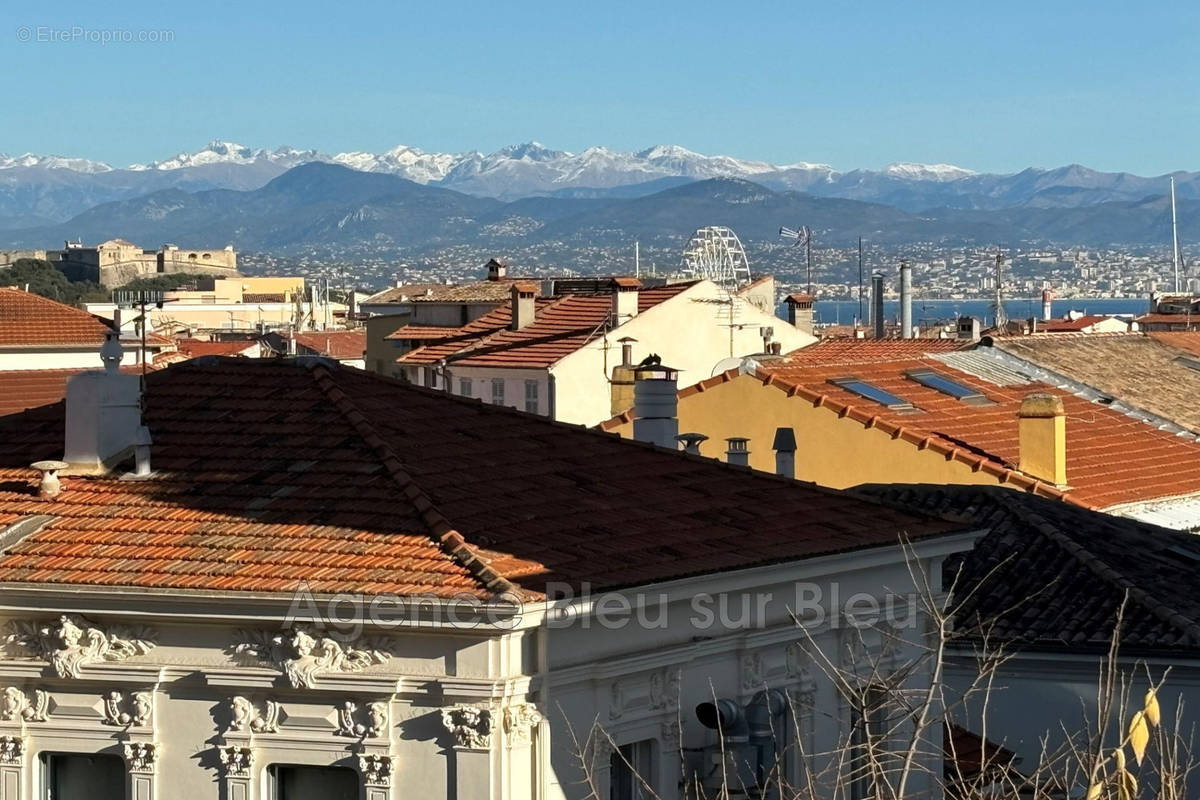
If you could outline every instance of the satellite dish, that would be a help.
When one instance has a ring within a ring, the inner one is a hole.
[[[682,272],[692,278],[710,280],[732,293],[740,286],[752,281],[745,250],[733,229],[722,226],[708,226],[697,229],[685,247],[682,256]]]

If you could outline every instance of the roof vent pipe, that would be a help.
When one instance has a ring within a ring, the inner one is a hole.
[[[41,472],[41,477],[38,489],[38,497],[44,500],[54,500],[61,492],[61,483],[58,477],[58,472],[70,466],[65,462],[53,460],[44,460],[32,463],[31,468]]]
[[[795,452],[797,448],[794,429],[790,427],[779,427],[776,431],[772,447],[775,452],[776,474],[789,478],[795,478]]]
[[[871,303],[874,338],[881,339],[885,336],[884,314],[883,310],[884,276],[880,273],[874,273],[872,277],[872,299]]]
[[[750,452],[748,448],[749,439],[744,437],[730,437],[726,439],[727,445],[726,457],[729,464],[744,466],[749,466],[749,460]]]
[[[900,266],[901,324],[901,339],[913,339],[912,310],[912,295],[911,266],[907,260],[902,260]]]
[[[700,445],[710,437],[701,433],[695,432],[686,432],[676,436],[675,440],[682,444],[684,452],[695,455],[701,455],[700,449]]]
[[[677,390],[678,370],[662,365],[658,357],[651,354],[634,371],[634,415],[633,432],[635,440],[651,443],[664,448],[675,449],[677,445],[675,439],[678,434],[677,403]]]
[[[143,425],[138,428],[134,441],[135,475],[141,477],[151,474],[150,448],[152,440],[148,427]]]

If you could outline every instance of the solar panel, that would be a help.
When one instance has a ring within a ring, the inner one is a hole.
[[[971,387],[967,386],[939,373],[929,370],[906,372],[906,377],[926,387],[960,400],[977,400],[986,399],[982,393]]]
[[[890,408],[899,409],[913,408],[910,403],[889,392],[863,380],[855,378],[832,379],[828,382],[860,396]]]

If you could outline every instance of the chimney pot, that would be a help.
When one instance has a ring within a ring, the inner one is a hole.
[[[65,462],[53,460],[45,460],[32,463],[31,468],[40,472],[41,477],[38,489],[38,497],[44,500],[52,500],[58,497],[61,492],[61,483],[58,477],[58,472],[70,466]]]
[[[1049,394],[1031,394],[1024,398],[1017,414],[1019,430],[1019,469],[1027,475],[1062,488],[1067,487],[1065,409],[1061,397]]]
[[[736,465],[748,466],[750,453],[748,447],[749,439],[744,437],[730,437],[726,439],[727,447],[726,454],[728,463]]]
[[[902,260],[900,266],[901,323],[901,339],[913,339],[912,310],[912,294],[911,267],[906,260]]]
[[[659,363],[646,363],[634,369],[634,439],[651,443],[661,447],[674,449],[677,445],[674,438],[678,435],[677,402],[677,387],[678,371]],[[656,357],[650,356],[646,361],[651,362]]]
[[[504,279],[507,275],[507,264],[494,258],[489,260],[486,266],[487,270],[487,280],[492,281],[498,281]]]
[[[700,445],[710,437],[701,433],[693,432],[686,432],[678,435],[674,437],[676,441],[683,445],[683,451],[695,455],[701,455],[700,449]]]
[[[872,277],[872,294],[871,303],[874,338],[881,339],[885,337],[885,326],[883,310],[884,306],[884,275],[876,272]]]
[[[72,468],[84,472],[102,472],[112,467],[115,462],[128,456],[134,448],[141,419],[140,381],[138,376],[122,374],[118,369],[123,355],[116,331],[108,334],[100,352],[105,370],[79,373],[68,380],[66,390],[65,451],[63,460]]]
[[[638,315],[638,298],[641,281],[635,278],[619,277],[613,279],[612,286],[612,306],[611,311],[614,327],[626,322]]]
[[[794,429],[790,427],[779,427],[776,431],[772,447],[776,454],[776,474],[790,478],[795,478],[795,452],[797,448]]]

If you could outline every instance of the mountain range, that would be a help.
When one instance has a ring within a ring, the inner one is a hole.
[[[338,164],[354,171],[400,177],[425,186],[449,189],[475,197],[509,201],[530,197],[555,197],[569,199],[628,199],[649,195],[687,183],[715,178],[742,178],[778,192],[801,191],[814,196],[885,204],[913,214],[938,209],[1076,208],[1111,202],[1134,202],[1166,192],[1167,176],[1143,177],[1125,173],[1105,173],[1074,165],[1052,169],[1031,168],[1007,175],[979,173],[954,165],[897,163],[878,170],[839,171],[828,165],[804,162],[782,165],[723,156],[707,156],[670,144],[630,153],[595,146],[578,153],[551,149],[535,142],[507,147],[493,153],[432,153],[401,145],[382,153],[348,152],[333,154],[298,148],[257,149],[215,140],[196,152],[183,152],[162,160],[119,168],[82,158],[34,155],[0,156],[0,230],[39,227],[65,221],[97,205],[137,198],[161,191],[256,190],[294,167],[311,163]],[[1175,172],[1179,197],[1200,199],[1200,172]]]
[[[417,250],[457,244],[479,244],[494,248],[554,241],[577,245],[627,245],[634,240],[675,247],[698,226],[717,224],[732,226],[746,242],[775,242],[780,224],[811,226],[821,245],[848,245],[861,235],[878,244],[929,241],[986,244],[1038,241],[1092,245],[1170,241],[1169,208],[1163,195],[1076,207],[1023,206],[991,210],[943,208],[916,213],[890,205],[773,188],[741,178],[712,178],[671,185],[646,195],[574,196],[533,196],[510,201],[477,196],[380,172],[366,172],[335,164],[312,162],[296,166],[252,190],[210,189],[191,192],[174,186],[137,197],[100,204],[64,222],[0,232],[0,247],[43,247],[68,238],[94,242],[118,236],[144,243],[175,242],[184,246],[218,246],[233,242],[241,250],[289,252],[314,247],[366,246],[382,250]],[[1185,241],[1200,241],[1200,201],[1187,199],[1179,201],[1180,232]]]

